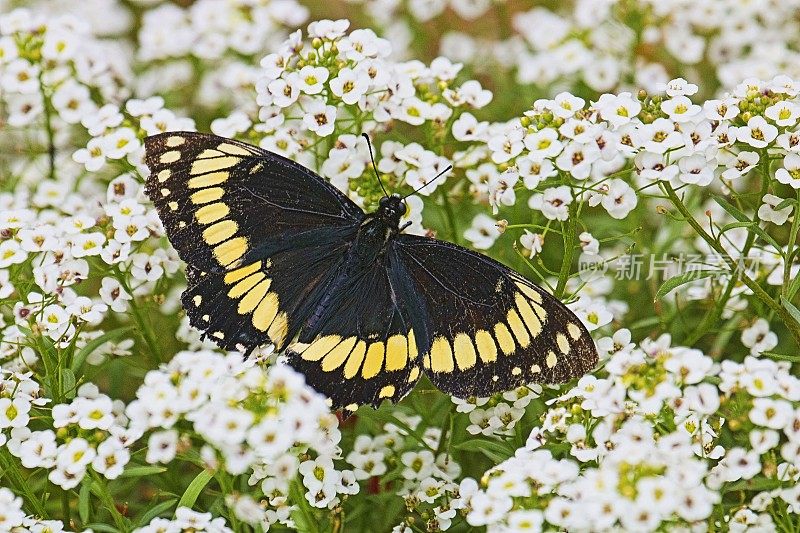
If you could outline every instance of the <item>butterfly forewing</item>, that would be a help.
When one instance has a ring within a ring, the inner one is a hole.
[[[250,351],[256,346],[273,341],[280,349],[296,332],[317,297],[319,283],[336,269],[363,215],[359,208],[316,174],[291,161],[247,144],[210,135],[188,132],[170,132],[146,139],[146,162],[151,171],[145,190],[156,206],[172,245],[189,265],[187,270],[188,288],[181,298],[192,325],[204,331],[223,348]]]
[[[424,302],[429,324],[429,344],[421,347],[423,367],[436,387],[459,397],[482,396],[511,389],[529,382],[554,383],[565,382],[590,370],[598,360],[592,338],[578,318],[554,297],[506,267],[484,256],[449,243],[411,235],[401,235],[397,241],[398,252]]]

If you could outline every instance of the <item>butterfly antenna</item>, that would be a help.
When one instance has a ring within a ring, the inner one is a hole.
[[[388,197],[389,195],[384,186],[380,177],[374,157],[373,150],[370,139],[366,132],[361,134],[366,140],[368,146],[370,157],[375,174],[378,181],[385,196]]]
[[[454,168],[450,165],[438,174],[432,179],[426,183],[425,183],[410,193],[406,195],[402,198],[404,200],[408,197],[416,193],[422,189],[426,187],[448,172]]]

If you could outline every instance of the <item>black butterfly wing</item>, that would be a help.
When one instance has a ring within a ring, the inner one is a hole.
[[[392,257],[382,256],[368,268],[355,272],[342,272],[330,284],[327,292],[305,324],[296,343],[289,345],[287,353],[290,364],[305,375],[307,383],[330,398],[334,409],[344,408],[351,411],[364,404],[376,406],[384,400],[399,401],[414,387],[421,371],[411,314],[420,310],[408,308],[399,296],[399,290],[390,274]]]
[[[182,259],[188,263],[187,276],[189,286],[181,298],[192,325],[204,331],[223,348],[248,351],[272,340],[280,350],[293,337],[323,291],[326,279],[342,260],[364,214],[357,206],[327,182],[309,170],[285,158],[244,143],[211,135],[189,132],[168,132],[145,139],[146,162],[151,171],[145,190],[154,203],[170,240]]]
[[[276,250],[292,247],[291,241],[299,236],[322,228],[358,224],[364,215],[362,210],[329,183],[308,169],[288,159],[245,143],[212,135],[193,132],[168,132],[145,138],[145,161],[151,172],[145,190],[157,209],[171,242],[184,261],[205,271],[231,270],[252,259],[266,257]]]
[[[507,267],[487,257],[450,243],[412,235],[399,235],[395,245],[399,256],[414,285],[427,313],[427,343],[419,347],[423,367],[436,387],[457,397],[484,396],[511,389],[529,382],[560,383],[581,375],[593,368],[598,358],[593,340],[579,319],[557,299]]]

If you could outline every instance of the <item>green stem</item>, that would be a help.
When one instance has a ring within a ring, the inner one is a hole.
[[[459,244],[459,238],[454,211],[451,203],[448,199],[446,191],[442,188],[440,194],[451,234],[451,241],[456,244]]]
[[[749,277],[729,255],[719,242],[709,235],[693,216],[668,182],[662,182],[663,189],[673,204],[683,216],[685,220],[708,245],[721,256],[728,266],[733,276],[738,276],[742,281],[753,293],[758,299],[778,315],[792,335],[797,345],[800,346],[800,325],[780,303],[774,300],[756,281]]]
[[[151,359],[155,365],[159,365],[161,362],[157,345],[151,329],[146,322],[139,309],[135,299],[131,300],[131,306],[132,314],[151,355]]]
[[[563,297],[567,282],[570,276],[571,267],[575,249],[574,244],[577,228],[577,213],[576,215],[577,206],[574,200],[569,206],[569,212],[566,230],[563,234],[564,236],[564,253],[555,291],[555,296],[560,299]]]
[[[791,262],[794,249],[796,242],[798,231],[800,228],[800,190],[796,190],[796,203],[794,207],[794,213],[787,250],[784,262],[784,270],[783,281],[781,289],[782,296],[787,297],[788,290],[790,285]]]
[[[122,514],[117,509],[113,498],[108,491],[105,481],[100,475],[93,471],[90,472],[93,480],[92,487],[92,491],[101,501],[111,515],[117,528],[121,531],[130,531],[130,528]]]
[[[56,151],[55,146],[55,136],[52,124],[52,119],[51,115],[53,110],[50,100],[46,93],[45,86],[43,79],[43,74],[44,70],[43,68],[39,76],[39,83],[45,121],[45,128],[47,136],[48,144],[49,179],[54,180],[55,178],[55,155]]]

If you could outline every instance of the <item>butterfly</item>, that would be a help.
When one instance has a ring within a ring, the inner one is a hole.
[[[397,402],[410,392],[423,372],[438,389],[460,398],[485,396],[533,382],[561,383],[592,370],[599,356],[584,324],[558,299],[506,266],[486,256],[445,241],[404,233],[400,223],[407,207],[398,194],[383,196],[375,212],[367,213],[322,177],[292,160],[237,140],[193,132],[168,132],[145,138],[145,161],[151,172],[145,189],[160,216],[168,238],[186,265],[187,288],[180,298],[191,323],[223,349],[249,352],[271,342],[312,387],[328,397],[333,408],[352,411],[365,404],[376,406],[386,399]]]

